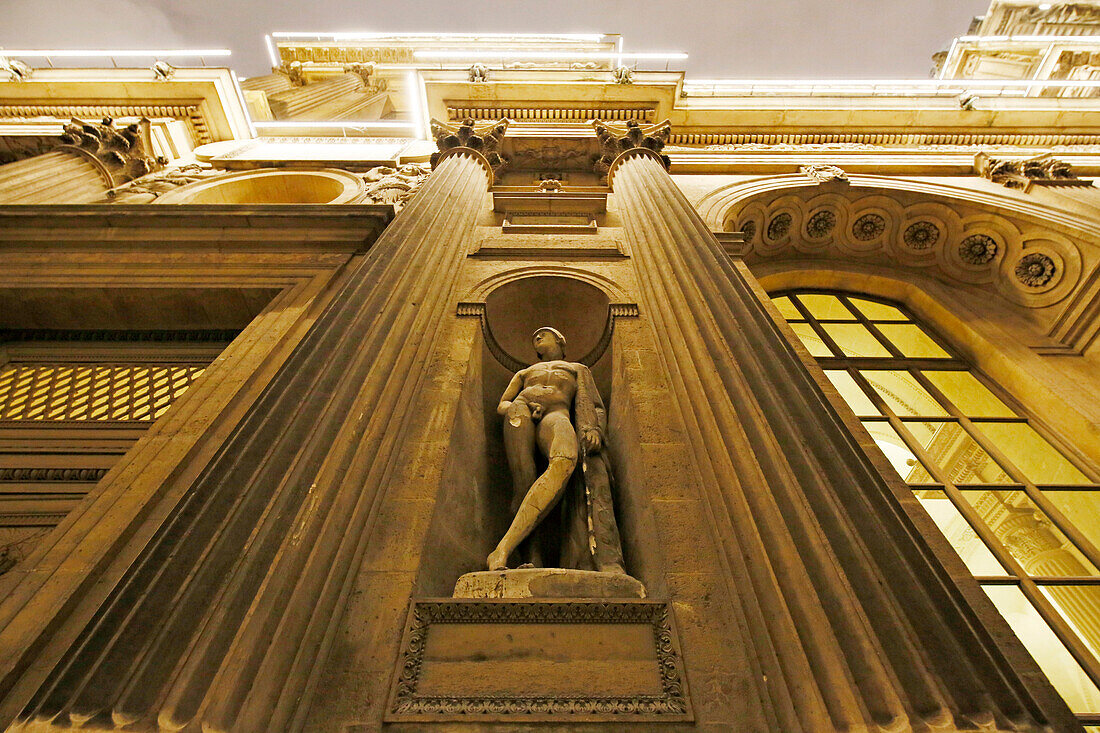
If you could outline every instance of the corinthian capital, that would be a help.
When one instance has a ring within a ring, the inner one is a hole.
[[[1054,157],[1049,153],[1026,159],[1008,159],[994,158],[981,151],[975,157],[975,169],[981,176],[1010,188],[1026,191],[1033,185],[1058,186],[1091,186],[1091,181],[1079,179],[1069,164]]]
[[[622,127],[612,126],[596,121],[592,122],[600,147],[600,155],[595,159],[593,167],[596,173],[603,175],[607,174],[613,161],[623,152],[637,148],[648,149],[659,155],[666,169],[670,167],[669,157],[660,153],[670,138],[671,125],[668,120],[644,128],[636,120],[630,120]]]
[[[508,121],[491,122],[478,126],[473,119],[467,118],[457,127],[434,120],[431,121],[431,130],[439,151],[432,154],[430,161],[433,168],[437,165],[441,155],[455,148],[468,148],[482,154],[496,175],[508,163],[501,153],[501,144],[508,126]]]
[[[78,149],[95,157],[107,170],[116,185],[141,177],[167,164],[167,159],[153,156],[149,120],[144,118],[137,122],[118,129],[111,118],[105,118],[100,122],[87,122],[73,117],[65,126],[61,139],[64,146]]]

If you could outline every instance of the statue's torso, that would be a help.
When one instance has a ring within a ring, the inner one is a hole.
[[[536,404],[542,407],[543,413],[561,409],[568,410],[572,404],[577,387],[577,365],[563,360],[536,363],[523,371],[523,389],[520,394],[521,398],[532,405]]]

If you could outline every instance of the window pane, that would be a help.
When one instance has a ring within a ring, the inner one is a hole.
[[[1054,577],[1093,576],[1098,574],[1096,569],[1022,490],[967,490],[961,492],[1005,547],[1021,565],[1029,575]]]
[[[923,371],[923,375],[937,388],[964,414],[971,417],[1012,417],[1016,414],[970,373],[965,371]]]
[[[860,312],[870,320],[909,320],[902,311],[892,306],[856,298],[849,298],[850,302],[857,307]]]
[[[977,423],[978,427],[1024,474],[1029,479],[1038,484],[1078,484],[1089,483],[1088,479],[1060,453],[1027,424],[1021,423]]]
[[[1071,709],[1075,712],[1088,712],[1100,710],[1100,692],[1027,600],[1017,586],[985,586],[984,590]]]
[[[871,401],[847,371],[831,370],[825,370],[826,375],[843,398],[856,414],[860,416],[881,414]]]
[[[790,299],[786,297],[772,298],[772,301],[785,319],[792,320],[797,320],[804,319],[803,315],[799,312]]]
[[[914,376],[907,371],[888,371],[866,370],[861,373],[883,399],[898,416],[947,416],[948,412],[923,388]]]
[[[911,324],[882,324],[877,327],[899,350],[904,356],[919,358],[946,358],[951,356],[941,348],[941,347],[918,326]]]
[[[790,326],[810,353],[812,355],[816,357],[821,356],[830,357],[832,353],[822,340],[809,324],[805,323],[791,323]]]
[[[823,328],[847,356],[864,357],[889,357],[890,353],[872,334],[866,327],[859,323],[843,324],[822,324]]]
[[[1096,656],[1100,651],[1100,586],[1067,585],[1063,586],[1040,586],[1041,590]]]
[[[920,490],[914,492],[922,505],[971,572],[978,576],[1002,576],[1008,574],[989,549],[957,509],[942,491]]]
[[[905,426],[945,472],[950,480],[955,483],[1014,484],[1006,473],[978,443],[956,422],[930,421],[906,421]]]
[[[814,317],[820,319],[832,319],[855,320],[855,316],[847,308],[836,296],[823,294],[798,294],[798,298]]]
[[[863,421],[864,426],[900,476],[908,483],[926,484],[935,482],[916,457],[889,423],[876,421]]]
[[[1090,541],[1096,546],[1100,548],[1100,491],[1044,491],[1043,495]]]

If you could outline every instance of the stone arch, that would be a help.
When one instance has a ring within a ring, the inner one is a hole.
[[[331,169],[303,170],[271,169],[258,169],[217,176],[183,186],[156,199],[155,204],[337,204],[349,202],[363,191],[365,184],[360,177],[346,171]]]
[[[1006,195],[936,183],[881,176],[852,175],[848,183],[837,181],[820,184],[801,174],[753,179],[721,188],[704,197],[697,208],[714,230],[746,232],[744,258],[751,263],[800,258],[840,262],[857,261],[915,273],[926,273],[939,279],[992,292],[1023,308],[1064,310],[1077,294],[1095,260],[1100,260],[1100,223],[1067,212]]]
[[[473,303],[483,303],[490,293],[505,284],[518,280],[534,277],[559,277],[584,282],[602,291],[608,298],[611,304],[625,304],[628,300],[627,291],[619,283],[608,277],[582,268],[551,264],[541,264],[512,269],[492,274],[473,285],[462,300]]]

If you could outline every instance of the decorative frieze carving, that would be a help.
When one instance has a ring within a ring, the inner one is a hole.
[[[65,126],[61,139],[65,146],[79,149],[91,155],[102,164],[116,184],[128,181],[143,176],[169,163],[163,156],[152,157],[152,144],[150,132],[150,121],[146,118],[120,129],[115,126],[112,118],[107,117],[100,122],[87,122],[74,118]]]
[[[98,481],[105,476],[109,468],[52,468],[34,467],[32,468],[0,468],[0,482],[89,482]]]
[[[836,181],[848,183],[848,177],[845,171],[836,166],[830,165],[824,165],[813,164],[800,166],[799,172],[820,184],[823,184]]]
[[[1092,186],[1091,181],[1079,179],[1069,164],[1054,157],[1049,153],[1025,159],[1012,159],[994,158],[981,151],[975,157],[975,169],[983,177],[1012,189],[1026,191],[1033,185],[1056,186]]]
[[[368,187],[360,198],[365,202],[394,205],[397,210],[401,210],[405,204],[419,189],[430,173],[430,167],[424,164],[405,164],[396,169],[384,166],[376,167],[362,175]]]
[[[615,129],[599,122],[593,122],[600,148],[600,155],[594,160],[593,169],[598,175],[606,175],[615,159],[622,153],[630,149],[639,148],[649,149],[658,155],[667,170],[671,164],[669,157],[661,153],[671,134],[671,124],[667,121],[644,128],[635,120],[628,120],[624,129]]]
[[[616,84],[625,85],[633,83],[633,69],[626,66],[618,66],[611,73]]]
[[[16,59],[10,59],[0,56],[0,73],[7,75],[8,80],[16,82],[24,81],[30,77],[32,70],[28,65]]]
[[[158,60],[152,65],[151,70],[154,74],[154,78],[159,81],[168,81],[175,73],[176,69],[166,62]]]
[[[479,63],[475,63],[469,68],[468,75],[468,81],[476,83],[486,83],[489,79],[489,69],[485,64]]]
[[[124,204],[147,203],[159,198],[163,194],[176,189],[220,174],[222,172],[196,164],[189,164],[181,167],[154,173],[108,190],[105,194],[111,203]]]

